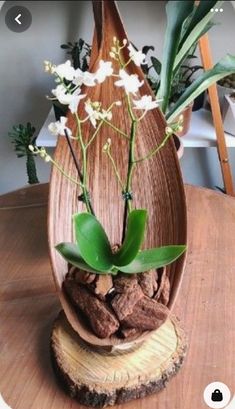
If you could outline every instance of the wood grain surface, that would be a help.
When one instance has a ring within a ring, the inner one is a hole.
[[[137,347],[135,346],[130,349],[117,352],[112,354],[104,352],[103,348],[99,350],[87,346],[69,324],[64,313],[61,312],[55,322],[51,337],[51,350],[52,364],[56,375],[60,383],[68,394],[82,404],[96,408],[101,408],[112,405],[123,403],[161,391],[167,384],[179,371],[184,361],[187,349],[187,338],[176,317],[171,313],[166,322]]]
[[[202,396],[205,386],[212,381],[221,381],[227,384],[233,393],[235,385],[235,306],[234,302],[235,286],[235,199],[231,197],[205,189],[187,186],[186,191],[188,210],[188,225],[189,247],[185,274],[174,311],[180,318],[189,338],[189,348],[185,363],[178,375],[172,379],[167,388],[158,394],[119,406],[120,409],[206,409]],[[49,341],[53,323],[60,309],[52,280],[47,248],[46,225],[46,205],[35,206],[35,202],[32,208],[6,209],[7,202],[0,212],[0,335],[0,366],[1,370],[0,383],[0,391],[12,409],[81,409],[82,407],[65,395],[56,383],[50,363],[49,350]],[[16,199],[20,195],[12,194],[14,202],[9,195],[10,207],[23,204]],[[42,186],[37,186],[40,198],[40,189],[46,189]]]

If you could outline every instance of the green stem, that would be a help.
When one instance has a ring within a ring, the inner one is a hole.
[[[86,206],[87,211],[92,214],[94,215],[94,211],[91,202],[89,195],[89,191],[87,187],[87,148],[84,143],[82,136],[81,123],[77,113],[75,115],[76,117],[78,128],[77,138],[80,144],[82,153],[82,185],[83,200]]]
[[[127,95],[127,99],[128,111],[130,116],[132,120],[130,138],[129,152],[128,165],[127,178],[126,185],[124,193],[127,195],[131,193],[131,187],[133,172],[135,165],[136,165],[135,160],[134,150],[135,148],[135,140],[137,124],[137,120],[134,115],[132,110],[131,103],[129,95]],[[124,241],[126,229],[128,213],[129,212],[131,211],[131,204],[130,199],[132,198],[127,196],[125,199],[124,216],[123,221],[122,242]]]
[[[78,186],[83,189],[83,184],[79,182],[75,179],[74,178],[69,176],[64,170],[61,166],[52,159],[50,159],[50,161],[53,165],[54,166],[58,169],[63,176],[64,176],[70,181]]]
[[[111,127],[111,128],[121,135],[127,139],[130,139],[128,135],[117,127],[110,122],[105,119],[102,121]]]
[[[124,184],[123,184],[120,176],[116,165],[114,160],[109,150],[108,149],[107,154],[112,164],[117,180],[121,187],[122,191],[124,190]]]
[[[172,133],[167,133],[164,138],[160,145],[159,145],[152,150],[145,156],[141,158],[135,160],[135,164],[138,163],[142,162],[149,159],[153,156],[162,148],[163,148],[168,139],[172,136]]]
[[[127,180],[126,184],[125,193],[129,193],[131,190],[132,177],[135,164],[135,157],[134,152],[135,144],[136,128],[137,124],[136,120],[134,120],[132,121],[131,130],[130,143],[129,156],[128,163]],[[126,202],[128,209],[129,212],[131,210],[131,206],[130,199],[127,199]]]
[[[86,149],[88,148],[95,138],[99,131],[104,121],[105,120],[102,120],[97,127],[95,132],[94,133],[91,138],[86,145]]]

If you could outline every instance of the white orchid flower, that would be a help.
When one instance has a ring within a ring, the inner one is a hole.
[[[72,113],[75,113],[77,109],[79,103],[81,99],[82,99],[87,95],[85,94],[80,94],[82,89],[78,88],[74,93],[67,93],[67,91],[63,84],[61,84],[56,87],[57,88],[52,90],[52,94],[56,97],[59,102],[64,105],[69,105],[69,109],[70,109]]]
[[[108,61],[106,62],[102,60],[101,60],[99,64],[99,67],[95,74],[96,80],[97,78],[98,83],[101,83],[105,81],[106,77],[111,76],[113,73],[112,63]]]
[[[74,76],[72,81],[74,85],[79,86],[81,86],[83,83],[83,77],[84,73],[81,69],[77,68],[74,73]]]
[[[8,405],[7,404],[4,400],[1,394],[0,395],[0,408],[3,409],[10,409],[12,408]]]
[[[106,119],[109,121],[112,119],[112,113],[111,111],[107,111],[103,109],[102,112],[99,112],[99,119],[103,120]]]
[[[159,102],[158,100],[154,100],[153,101],[152,96],[143,95],[139,100],[135,100],[133,99],[134,108],[132,109],[138,109],[148,111],[156,108],[159,106]]]
[[[99,111],[97,111],[94,107],[94,103],[93,105],[90,101],[86,101],[88,102],[85,102],[85,110],[87,113],[92,124],[95,129],[96,127],[97,120],[101,119],[100,118],[100,114]]]
[[[77,112],[78,106],[81,100],[82,99],[86,97],[86,94],[80,94],[81,90],[79,88],[72,96],[72,97],[71,101],[69,105],[69,108],[72,114],[75,114]]]
[[[54,72],[61,78],[63,78],[69,81],[72,81],[74,77],[75,73],[75,69],[72,67],[71,62],[72,61],[68,60],[63,64],[61,64],[59,65],[54,67]]]
[[[147,64],[147,62],[145,60],[146,55],[140,51],[136,51],[132,44],[129,44],[127,48],[128,48],[129,52],[129,56],[134,63],[138,66],[141,66],[143,64]]]
[[[139,79],[137,75],[135,74],[130,74],[132,75],[127,74],[125,70],[124,69],[120,69],[119,71],[119,75],[121,79],[115,82],[115,85],[119,87],[124,87],[126,92],[136,94],[136,93],[141,86],[143,85],[144,81],[139,81]]]
[[[54,136],[63,135],[65,136],[65,128],[69,136],[72,136],[72,134],[71,130],[67,127],[66,128],[67,118],[62,116],[61,116],[59,121],[53,122],[49,124],[48,128],[49,130]]]
[[[74,74],[73,83],[75,85],[81,86],[83,84],[86,86],[95,86],[96,84],[96,77],[94,73],[91,73],[88,71],[83,72],[79,69],[77,69]]]
[[[73,95],[69,93],[65,93],[67,92],[66,89],[63,84],[61,84],[56,87],[56,88],[52,90],[52,93],[57,99],[61,104],[66,105],[70,104],[70,103],[72,100]]]

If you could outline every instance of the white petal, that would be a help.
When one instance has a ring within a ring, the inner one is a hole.
[[[71,61],[67,60],[64,64],[61,64],[55,67],[54,71],[59,77],[64,78],[70,81],[72,81],[74,77],[75,73],[75,69],[71,66]]]
[[[12,408],[8,405],[7,404],[4,400],[1,394],[0,395],[0,408],[3,409],[10,409]]]

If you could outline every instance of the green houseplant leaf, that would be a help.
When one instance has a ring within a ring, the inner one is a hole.
[[[198,5],[195,4],[194,9],[191,15],[186,23],[187,23],[186,29],[184,31],[179,45],[179,49],[181,48],[183,44],[196,26],[200,23],[203,18],[204,18],[209,12],[213,19],[213,13],[211,13],[211,9],[217,7],[221,4],[221,1],[215,0],[208,0],[206,1],[200,1]]]
[[[112,261],[112,250],[107,236],[100,222],[96,218],[96,217],[88,213],[81,213],[79,214],[75,214],[73,217],[75,228],[75,235],[77,243],[81,256],[89,266],[96,270],[101,271],[110,271],[113,266]]]
[[[121,272],[129,274],[145,272],[153,268],[157,268],[162,267],[171,263],[174,261],[184,253],[186,249],[186,245],[174,245],[172,246],[165,246],[141,251],[133,261],[128,265],[124,267],[120,267],[119,269]]]
[[[94,273],[97,273],[97,271],[91,268],[82,258],[79,253],[79,250],[77,245],[72,243],[60,243],[55,247],[56,249],[65,260],[75,266],[82,270]],[[103,272],[99,272],[100,275]],[[103,273],[106,274],[106,272]]]
[[[147,216],[147,210],[137,209],[139,210],[134,210],[129,213],[128,220],[127,229],[124,242],[120,249],[117,253],[113,255],[113,264],[118,267],[119,266],[124,266],[129,264],[136,256],[138,252],[143,241],[146,224]]]
[[[191,21],[180,43],[179,48],[174,63],[174,73],[177,71],[181,64],[185,59],[191,48],[198,40],[205,33],[211,28],[211,24],[208,24],[214,15],[210,10],[212,6],[219,8],[223,1],[200,1],[200,2],[196,9]]]
[[[210,70],[206,71],[195,80],[185,91],[172,108],[166,115],[166,118],[169,123],[173,121],[180,114],[184,108],[188,105],[199,95],[209,87],[221,79],[232,73],[235,73],[235,56],[228,55],[222,59]]]
[[[161,70],[161,81],[159,90],[158,94],[158,98],[163,100],[162,101],[161,107],[164,114],[167,108],[170,95],[171,84],[172,80],[173,72],[173,68],[175,64],[175,60],[181,36],[182,29],[184,22],[193,10],[194,5],[194,1],[189,0],[186,2],[179,0],[175,1],[169,1],[166,6],[167,20],[167,25],[163,47],[164,51]]]

